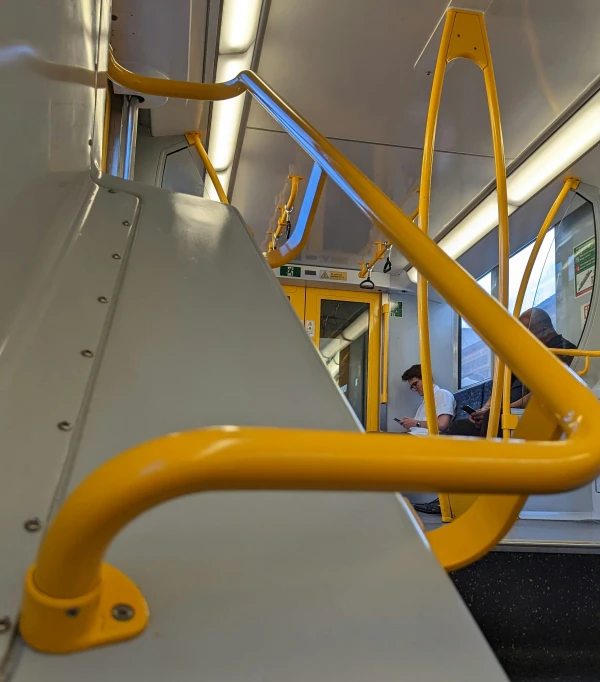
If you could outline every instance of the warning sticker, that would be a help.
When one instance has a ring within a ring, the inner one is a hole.
[[[321,270],[320,273],[320,279],[325,280],[347,281],[347,271]]]
[[[580,244],[574,247],[575,287],[575,296],[578,297],[592,291],[594,283],[596,259],[595,236]]]

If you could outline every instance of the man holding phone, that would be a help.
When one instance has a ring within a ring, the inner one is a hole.
[[[454,416],[456,404],[453,394],[451,392],[441,388],[434,384],[434,397],[438,428],[439,432],[441,433],[447,430]],[[408,417],[404,417],[401,419],[394,419],[405,429],[412,434],[422,434],[424,435],[428,433],[424,400],[423,400],[416,413],[414,418]],[[424,397],[422,378],[421,364],[412,366],[403,373],[402,377],[402,381],[407,382],[411,390],[415,391],[419,396]]]
[[[576,346],[566,339],[555,330],[550,317],[543,309],[534,307],[523,312],[518,320],[545,345],[550,348],[576,349]],[[471,411],[462,406],[463,410],[469,414],[468,419],[459,419],[454,421],[448,431],[448,435],[455,435],[481,437],[486,437],[490,412],[490,398],[480,409]],[[531,397],[531,393],[516,376],[512,374],[510,396],[510,408],[525,408]],[[568,366],[572,363],[573,357],[557,355]],[[498,437],[501,437],[501,429],[499,428]]]

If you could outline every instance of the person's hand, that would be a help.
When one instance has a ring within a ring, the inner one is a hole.
[[[489,409],[481,409],[476,411],[468,417],[469,421],[470,421],[478,427],[481,427],[482,422],[485,415],[489,410]]]
[[[400,422],[401,426],[407,430],[409,430],[412,428],[416,427],[417,421],[413,418],[409,417],[405,417],[400,420]]]

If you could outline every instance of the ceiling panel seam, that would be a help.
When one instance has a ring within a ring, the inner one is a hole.
[[[422,147],[396,144],[349,138],[329,136],[325,136],[327,140],[342,142],[346,142],[371,145],[375,146],[422,151]],[[488,158],[493,159],[493,155],[488,155],[476,153],[464,152],[453,150],[448,150],[441,148],[436,148],[435,152],[460,156],[464,156],[482,158]],[[281,134],[287,135],[286,131],[254,126],[247,126],[248,130]],[[513,161],[509,157],[505,157],[507,161]]]

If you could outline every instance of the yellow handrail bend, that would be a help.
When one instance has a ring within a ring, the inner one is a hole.
[[[109,545],[122,528],[148,509],[179,496],[212,490],[317,490],[412,491],[448,487],[455,491],[509,493],[525,491],[547,493],[578,486],[588,479],[590,453],[581,452],[596,434],[589,423],[582,421],[569,441],[528,443],[522,440],[511,446],[511,457],[498,457],[500,443],[484,440],[435,437],[420,440],[420,447],[399,450],[396,435],[226,427],[172,434],[138,446],[104,464],[78,486],[59,511],[42,542],[36,563],[27,574],[20,624],[22,637],[34,648],[51,653],[70,652],[135,636],[147,626],[148,610],[139,589],[117,569],[102,563]],[[532,420],[526,413],[522,421]]]

